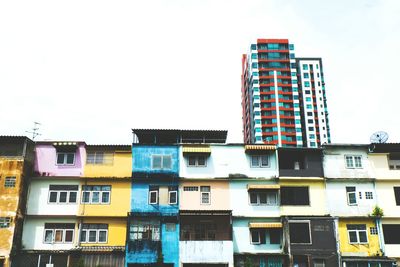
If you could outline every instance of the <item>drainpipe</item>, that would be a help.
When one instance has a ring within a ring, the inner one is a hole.
[[[381,222],[381,218],[379,217],[378,216],[375,220],[376,227],[377,229],[379,244],[380,249],[382,253],[382,256],[386,255],[385,254],[385,247],[383,237],[383,231]],[[378,196],[376,188],[376,182],[374,179],[373,183],[375,196],[376,196],[376,203],[378,207]]]

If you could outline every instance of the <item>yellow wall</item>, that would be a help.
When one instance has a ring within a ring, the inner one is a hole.
[[[349,255],[356,256],[356,255],[363,256],[376,256],[380,252],[379,241],[378,235],[370,235],[370,227],[376,227],[374,219],[365,218],[356,219],[358,218],[348,218],[344,219],[340,218],[339,221],[339,231],[340,247],[340,251],[343,256]],[[368,244],[350,244],[346,224],[366,224],[368,237]]]
[[[368,155],[368,157],[372,163],[373,169],[375,173],[377,180],[382,179],[399,179],[400,177],[400,170],[391,170],[389,169],[388,158],[388,154],[386,153],[372,153]]]
[[[131,177],[132,169],[132,156],[131,152],[127,151],[115,151],[114,156],[113,164],[85,164],[84,171],[84,176],[87,177]]]
[[[125,246],[126,237],[127,219],[128,218],[83,218],[82,223],[89,223],[108,224],[108,238],[107,243],[82,243],[79,245],[84,246]]]
[[[279,186],[308,186],[309,190],[310,206],[297,206],[295,205],[291,206],[281,206],[281,215],[326,215],[327,211],[325,195],[325,183],[323,178],[314,178],[310,179],[304,178],[284,179],[284,178],[279,180]]]
[[[79,210],[79,216],[104,216],[108,217],[113,216],[122,216],[126,217],[130,209],[131,195],[131,179],[100,179],[91,179],[86,181],[81,181],[81,185],[111,185],[111,193],[110,204],[84,204],[80,203]]]
[[[10,252],[12,246],[14,233],[15,223],[15,218],[17,213],[20,195],[21,183],[21,177],[23,169],[23,158],[0,158],[0,217],[10,217],[11,219],[10,227],[6,228],[0,228],[0,257],[5,257],[6,261],[5,266],[8,266],[8,259]],[[5,178],[11,176],[16,176],[16,184],[14,188],[5,188],[4,186]]]

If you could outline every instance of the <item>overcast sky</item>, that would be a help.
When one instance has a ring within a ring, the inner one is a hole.
[[[399,85],[400,39],[400,0],[334,0],[330,1],[312,0],[245,0],[241,1],[225,0],[196,1],[192,0],[94,1],[76,0],[20,1],[3,0],[0,5],[0,135],[25,135],[33,126],[34,120],[41,123],[39,140],[82,140],[88,143],[130,143],[132,139],[131,128],[228,129],[228,142],[242,142],[240,74],[241,76],[241,56],[257,38],[288,38],[294,45],[297,57],[321,57],[323,61],[332,141],[343,143],[367,143],[373,131],[383,130],[389,132],[389,142],[400,142],[400,89]]]

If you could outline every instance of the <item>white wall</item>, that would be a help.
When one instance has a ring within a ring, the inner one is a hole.
[[[324,176],[328,178],[373,178],[374,175],[369,158],[368,159],[367,149],[363,147],[335,147],[327,146],[324,151],[323,162]],[[346,166],[345,155],[362,155],[362,168],[348,169]]]
[[[265,150],[270,155],[269,160],[269,167],[265,168],[251,168],[250,165],[251,156],[245,153],[244,145],[211,145],[211,153],[207,160],[207,167],[187,167],[187,157],[184,157],[182,151],[180,151],[180,177],[191,178],[204,178],[227,177],[231,174],[242,174],[248,177],[261,177],[266,178],[277,177],[278,173],[276,161],[276,155],[274,150]]]
[[[180,257],[181,263],[227,263],[231,266],[233,266],[233,241],[180,241],[179,244],[180,253]]]
[[[372,181],[358,181],[350,180],[348,181],[341,180],[337,181],[326,181],[326,190],[328,206],[328,213],[333,216],[343,216],[347,217],[352,216],[368,216],[372,211],[377,202],[376,203],[377,197]],[[357,197],[357,205],[348,205],[346,186],[352,186],[356,187]],[[373,199],[369,200],[365,199],[365,191],[373,192]],[[362,194],[362,199],[359,198],[359,192],[363,193]]]
[[[248,218],[244,219],[239,219],[233,218],[233,233],[234,253],[282,253],[283,245],[275,244],[271,245],[271,244],[265,244],[255,245],[251,244],[250,230],[248,226],[249,222],[254,222],[261,221],[265,222],[269,219],[264,220]],[[268,234],[266,238],[268,243],[269,238]],[[283,240],[281,238],[281,244],[283,244]],[[275,222],[280,222],[279,220]]]
[[[22,241],[23,249],[27,250],[31,249],[40,250],[66,250],[71,249],[75,246],[75,242],[69,243],[63,244],[65,243],[56,243],[50,244],[44,243],[44,227],[45,223],[75,223],[75,228],[73,240],[77,240],[77,233],[78,235],[77,226],[77,220],[73,219],[51,218],[26,218],[24,222],[23,231]]]
[[[235,181],[234,179],[229,182],[229,190],[231,207],[233,216],[258,217],[280,217],[280,202],[279,198],[277,206],[257,205],[250,205],[249,192],[248,194],[247,185],[250,184],[276,184],[274,181],[262,180]]]
[[[377,180],[376,183],[376,188],[378,199],[378,203],[379,207],[383,208],[385,218],[386,217],[400,217],[400,206],[397,206],[393,187],[400,187],[400,180],[394,181],[381,181]]]
[[[400,179],[400,170],[390,170],[389,168],[388,153],[370,153],[369,156],[375,174],[377,179]]]
[[[78,208],[80,200],[80,191],[78,191],[77,202],[69,204],[70,203],[55,204],[57,203],[48,203],[49,195],[49,186],[50,184],[54,185],[58,184],[67,185],[79,185],[79,180],[60,179],[53,177],[50,179],[32,179],[30,185],[28,193],[27,210],[27,215],[76,215],[78,212]]]

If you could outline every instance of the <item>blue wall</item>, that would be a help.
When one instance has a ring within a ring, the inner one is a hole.
[[[166,231],[166,225],[162,223],[162,245],[164,260],[165,263],[174,263],[174,266],[177,267],[179,266],[179,225],[177,222],[176,225],[175,231]]]
[[[132,148],[132,167],[133,179],[136,176],[156,174],[163,174],[171,176],[178,177],[179,173],[179,157],[178,146],[171,146],[139,145],[134,145]],[[171,155],[172,164],[172,168],[168,170],[165,169],[163,170],[152,169],[152,155]]]
[[[174,182],[158,182],[154,181],[150,182],[142,182],[144,181],[139,182],[133,181],[131,189],[131,212],[158,212],[165,216],[167,215],[171,215],[173,216],[179,214],[179,195],[178,198],[178,203],[173,205],[158,205],[160,204],[155,205],[149,204],[148,197],[150,183],[151,185],[168,186],[178,186],[179,185],[178,181]]]

